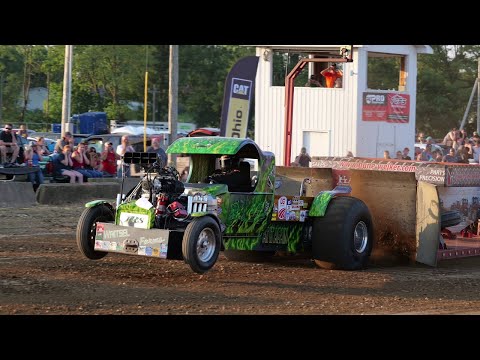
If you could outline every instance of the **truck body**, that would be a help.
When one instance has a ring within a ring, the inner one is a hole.
[[[189,173],[185,183],[181,182],[179,172],[174,167],[160,167],[154,158],[155,154],[141,153],[127,153],[124,159],[125,163],[137,163],[148,169],[136,187],[131,190],[121,202],[113,205],[104,200],[98,200],[87,204],[77,227],[77,243],[81,252],[89,259],[98,259],[110,252],[183,260],[196,272],[203,273],[213,267],[220,251],[224,251],[227,258],[235,259],[240,253],[244,257],[260,255],[270,256],[279,250],[294,254],[307,251],[320,267],[356,270],[366,267],[372,249],[373,239],[373,228],[370,212],[363,201],[350,196],[351,187],[341,185],[332,190],[330,184],[322,183],[316,187],[311,185],[319,179],[308,177],[289,190],[286,180],[276,176],[275,158],[273,153],[262,151],[254,141],[247,139],[216,137],[187,137],[176,140],[166,152],[190,157]],[[234,157],[239,160],[238,175],[233,182],[228,181],[216,182],[212,176],[219,167],[219,161],[222,156]],[[251,163],[256,163],[257,171],[253,171]],[[324,189],[312,194],[313,188]]]

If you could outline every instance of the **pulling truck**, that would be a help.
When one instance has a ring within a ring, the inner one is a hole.
[[[87,259],[98,260],[110,253],[116,253],[170,259],[184,260],[194,272],[203,273],[212,268],[222,250],[229,260],[241,254],[245,257],[261,255],[268,256],[278,251],[293,253],[307,252],[321,268],[356,270],[366,267],[372,250],[373,234],[372,218],[369,210],[363,201],[350,195],[350,186],[339,186],[312,193],[312,187],[305,189],[316,179],[309,177],[289,188],[285,180],[276,176],[275,158],[273,153],[261,150],[255,142],[250,139],[215,137],[185,137],[177,140],[168,147],[167,152],[189,157],[189,173],[186,182],[181,182],[178,172],[174,167],[163,167],[154,154],[142,153],[126,153],[124,162],[140,164],[145,168],[145,173],[136,186],[115,204],[105,200],[98,200],[87,203],[78,223],[76,237],[79,250]],[[227,155],[239,159],[239,175],[235,182],[216,183],[212,175],[218,167],[221,155]],[[251,162],[256,163],[256,172],[251,169]]]

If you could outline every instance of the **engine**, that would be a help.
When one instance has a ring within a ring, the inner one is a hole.
[[[164,228],[168,224],[169,227],[175,227],[171,220],[181,221],[185,219],[188,215],[186,208],[187,199],[181,197],[184,191],[184,184],[178,180],[179,176],[177,170],[172,167],[158,168],[158,172],[149,174],[142,179],[141,184],[141,192],[140,196],[149,200],[155,207],[155,213],[156,217],[155,226],[159,228]]]

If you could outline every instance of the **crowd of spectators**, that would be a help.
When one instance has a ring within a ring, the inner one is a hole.
[[[437,144],[434,139],[430,136],[425,137],[424,132],[419,132],[417,136],[417,145],[415,155],[415,159],[419,161],[430,161],[456,163],[475,164],[479,164],[480,146],[480,138],[477,132],[473,132],[472,136],[468,136],[466,129],[458,130],[456,128],[452,128],[444,137],[440,144]]]
[[[28,138],[28,131],[25,125],[21,124],[19,129],[14,129],[12,123],[6,123],[0,131],[0,167],[32,167],[27,174],[28,179],[32,184],[35,191],[45,180],[45,175],[51,175],[53,181],[58,181],[74,183],[83,183],[92,178],[130,176],[130,166],[123,164],[122,158],[125,152],[134,152],[134,148],[130,145],[128,135],[122,136],[121,142],[115,150],[112,142],[106,142],[102,151],[97,154],[97,149],[93,146],[89,148],[87,142],[81,142],[75,145],[73,135],[67,131],[62,138],[58,139],[52,151],[46,146],[44,137]],[[156,152],[166,166],[167,160],[166,152],[161,148],[159,139],[154,138],[147,152]],[[31,171],[37,169],[39,171]]]

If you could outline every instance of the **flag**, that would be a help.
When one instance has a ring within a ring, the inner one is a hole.
[[[259,58],[256,56],[249,56],[241,59],[233,66],[228,75],[226,80],[224,98],[222,110],[220,132],[220,136],[243,138],[247,136],[248,121],[249,117],[249,112],[252,100],[254,98],[255,80]]]

